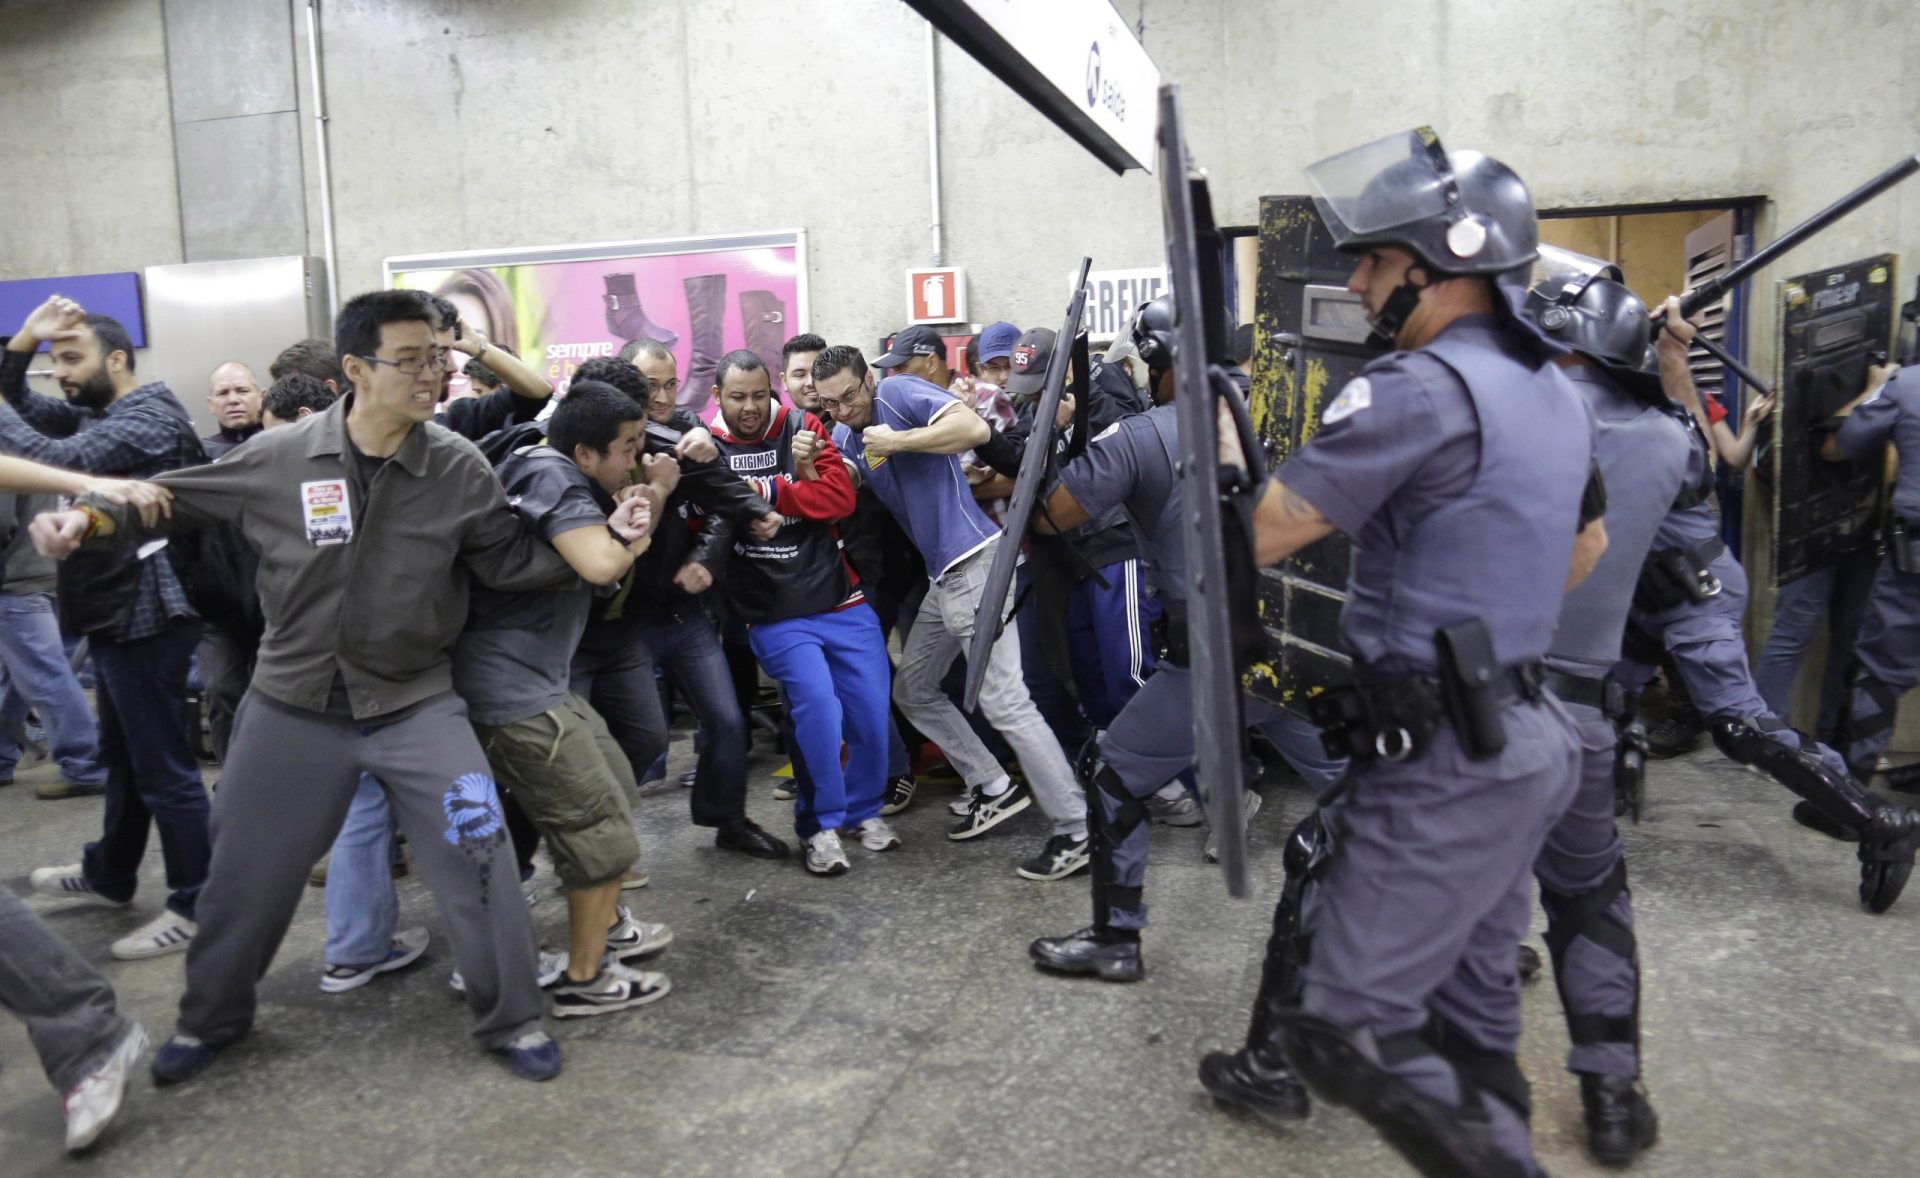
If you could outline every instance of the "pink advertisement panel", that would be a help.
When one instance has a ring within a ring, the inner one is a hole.
[[[467,322],[530,362],[563,393],[573,371],[589,357],[617,354],[628,341],[646,338],[666,344],[675,356],[681,384],[679,403],[709,418],[714,367],[727,351],[744,348],[757,352],[776,373],[783,342],[805,330],[804,235],[788,233],[389,258],[386,265],[393,286],[433,291],[454,302]]]

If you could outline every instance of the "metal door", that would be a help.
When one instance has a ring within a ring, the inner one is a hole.
[[[1359,300],[1345,289],[1355,259],[1337,252],[1308,196],[1274,196],[1261,199],[1255,306],[1256,344],[1251,405],[1254,419],[1277,464],[1314,434],[1327,401],[1381,350],[1365,342],[1371,330]],[[1345,601],[1350,559],[1349,540],[1337,532],[1262,573],[1261,617],[1275,641],[1273,658],[1253,668],[1247,685],[1258,695],[1301,711],[1309,696],[1350,676],[1350,661],[1338,641],[1338,616]]]

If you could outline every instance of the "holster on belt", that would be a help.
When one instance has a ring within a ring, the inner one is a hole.
[[[1909,522],[1896,515],[1890,518],[1886,533],[1887,551],[1896,571],[1903,573],[1912,573],[1920,571],[1920,562],[1915,551],[1915,542],[1920,539],[1910,529]]]
[[[1149,625],[1149,637],[1155,649],[1157,662],[1184,669],[1190,665],[1189,634],[1185,610],[1169,604],[1161,616]]]
[[[1507,745],[1501,706],[1512,694],[1499,690],[1507,685],[1500,682],[1502,669],[1495,658],[1490,631],[1482,619],[1474,618],[1437,630],[1435,642],[1442,690],[1447,711],[1465,750],[1473,759],[1486,759],[1499,754]]]
[[[1669,548],[1651,552],[1637,582],[1634,597],[1634,606],[1643,612],[1657,613],[1686,604],[1699,604],[1719,594],[1721,585],[1708,566],[1725,550],[1723,543],[1716,541],[1697,549]]]

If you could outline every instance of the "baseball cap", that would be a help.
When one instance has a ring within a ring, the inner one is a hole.
[[[1021,335],[1011,354],[1011,372],[1005,390],[1012,395],[1027,396],[1038,394],[1044,386],[1048,367],[1054,350],[1057,333],[1053,329],[1035,328]]]
[[[872,366],[879,369],[890,369],[904,365],[916,356],[931,355],[945,356],[946,350],[945,340],[933,328],[925,326],[910,326],[896,333],[887,352],[874,360]]]
[[[978,338],[978,356],[983,361],[1009,357],[1021,336],[1020,328],[1012,324],[1003,321],[993,323],[982,330]]]

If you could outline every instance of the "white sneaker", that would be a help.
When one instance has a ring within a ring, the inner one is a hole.
[[[114,907],[125,907],[131,902],[111,900],[101,895],[86,881],[81,863],[66,866],[37,868],[30,873],[30,884],[34,893],[48,897],[79,901],[91,904]]]
[[[805,863],[807,870],[817,875],[837,875],[846,873],[850,866],[837,832],[830,830],[820,830],[806,841]]]
[[[66,1126],[66,1149],[72,1153],[83,1153],[98,1139],[116,1115],[121,1105],[129,1072],[149,1045],[149,1036],[142,1026],[136,1023],[101,1065],[64,1094]]]
[[[617,923],[607,932],[606,953],[617,962],[653,955],[673,942],[673,934],[669,926],[663,923],[638,921],[625,906],[617,906]]]
[[[127,936],[113,942],[110,948],[111,956],[121,960],[141,960],[185,951],[197,930],[197,923],[167,909],[148,923]]]
[[[543,988],[550,986],[564,974],[570,957],[567,952],[556,952],[540,951],[538,962],[538,985]],[[449,987],[456,992],[464,994],[466,990],[463,977],[456,968],[449,979]]]
[[[903,843],[892,827],[883,818],[875,817],[860,822],[854,831],[858,836],[862,845],[866,850],[877,853],[899,848]]]

